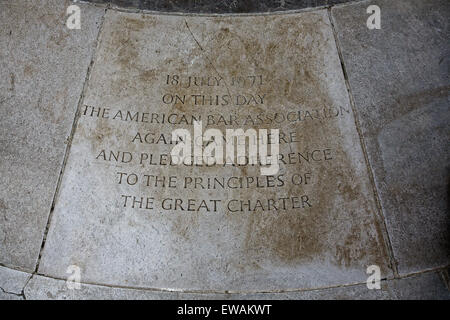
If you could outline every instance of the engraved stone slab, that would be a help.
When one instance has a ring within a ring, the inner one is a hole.
[[[390,276],[373,193],[355,125],[327,10],[301,14],[245,17],[202,17],[156,16],[108,11],[61,187],[39,270],[42,274],[65,278],[68,265],[80,266],[83,282],[137,287],[197,290],[273,290],[295,288],[313,288],[336,284],[365,282],[367,265],[380,265],[384,277]],[[192,131],[194,120],[202,120],[203,129],[214,128],[224,133],[228,129],[280,129],[280,170],[272,176],[262,176],[258,165],[172,165],[170,159],[172,130],[179,128]]]

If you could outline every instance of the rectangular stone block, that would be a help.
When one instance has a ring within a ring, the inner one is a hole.
[[[139,14],[108,11],[84,101],[67,163],[39,270],[41,274],[65,279],[68,266],[78,265],[82,281],[90,283],[150,288],[167,288],[189,290],[260,290],[300,289],[365,282],[367,265],[379,265],[383,277],[391,276],[375,203],[327,11],[322,10],[303,14],[244,17],[192,17]],[[202,120],[202,130],[215,129],[224,135],[227,129],[253,129],[264,137],[262,130],[280,129],[279,171],[270,176],[262,175],[260,165],[231,163],[211,165],[177,165],[169,160],[172,149],[171,136],[174,129],[185,129],[192,135],[195,120]]]
[[[450,30],[448,20],[450,9],[448,1],[433,0],[429,1],[413,0],[387,1],[365,2],[333,8],[332,12],[352,93],[354,97],[362,132],[375,179],[399,271],[404,274],[450,264],[450,220],[448,212],[450,116],[449,108],[450,86],[449,74],[450,66],[449,43]],[[381,29],[369,30],[365,23],[369,16],[365,11],[369,4],[378,5],[381,10]]]
[[[101,18],[105,10],[80,4],[82,24],[80,30],[69,30],[66,26],[66,8],[73,2],[56,0],[36,1],[0,1],[0,186],[0,264],[28,271],[34,271],[51,207],[66,148],[65,142],[70,134],[75,114],[95,44]]]

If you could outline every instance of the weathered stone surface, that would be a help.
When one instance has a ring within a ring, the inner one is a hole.
[[[450,292],[445,285],[438,272],[429,272],[402,279],[382,281],[380,290],[368,290],[365,284],[334,288],[297,292],[272,293],[222,294],[210,294],[171,292],[116,288],[94,285],[82,284],[80,290],[68,289],[65,281],[35,275],[30,281],[24,291],[26,299],[41,300],[53,299],[58,300],[75,299],[79,300],[100,299],[116,299],[139,300],[145,299],[156,300],[162,299],[167,300],[175,299],[188,300],[213,300],[217,299],[224,300],[308,300],[331,299],[335,300],[360,299],[396,299],[413,300],[436,299],[450,299]]]
[[[352,1],[353,0],[292,0],[288,1],[278,0],[198,0],[194,1],[178,0],[85,0],[92,3],[109,4],[122,8],[133,8],[169,12],[198,13],[244,13],[267,12],[290,10],[331,5]]]
[[[31,276],[31,274],[15,270],[0,266],[0,299],[8,299],[7,295],[12,299],[17,297],[17,295],[21,294],[27,282]]]
[[[367,265],[380,265],[384,278],[390,274],[367,170],[356,129],[327,11],[282,16],[232,17],[203,17],[155,16],[108,11],[75,135],[66,167],[39,270],[43,274],[65,279],[67,266],[80,266],[83,281],[90,283],[155,288],[177,288],[195,290],[258,290],[311,288],[365,281]],[[202,117],[204,128],[219,128],[223,133],[230,128],[280,129],[290,143],[281,142],[280,149],[284,159],[273,181],[261,176],[259,166],[187,166],[169,165],[161,155],[170,154],[173,145],[156,140],[163,134],[169,140],[173,128],[191,129],[191,116]],[[187,76],[222,77],[218,85],[188,86]],[[162,98],[167,94],[186,96],[185,102],[170,103]],[[146,182],[144,175],[166,177],[165,185]],[[110,151],[132,157],[131,161],[110,161]],[[207,178],[225,179],[225,187],[208,185]],[[195,101],[194,94],[213,96],[213,100]],[[130,174],[138,174],[138,183],[125,181]],[[141,206],[128,197],[144,198]],[[245,96],[249,105],[236,105],[244,100],[237,95]],[[235,81],[239,76],[247,77],[245,83]],[[179,75],[184,83],[174,81],[173,75]],[[240,202],[252,204],[241,211]],[[143,153],[150,155],[140,164]],[[162,118],[171,115],[170,124]]]
[[[415,275],[402,279],[397,279],[389,282],[389,287],[393,294],[393,299],[408,300],[450,300],[450,293],[448,285],[445,282],[442,276],[443,271],[438,272],[429,272]]]
[[[5,293],[0,291],[0,300],[24,300],[24,298],[23,297],[18,295]]]
[[[448,143],[450,135],[449,91],[450,49],[448,42],[450,35],[449,21],[450,9],[448,1],[443,0],[423,1],[415,0],[387,1],[366,2],[334,8],[332,11],[352,92],[354,96],[370,162],[373,167],[376,182],[399,270],[403,274],[434,267],[448,265],[450,261],[448,198],[449,178],[449,156]],[[377,4],[381,9],[381,30],[369,30],[366,26],[366,7],[370,4]]]
[[[104,11],[100,8],[82,5],[82,30],[70,30],[65,27],[66,7],[72,3],[68,1],[21,1],[0,1],[0,201],[0,263],[28,271],[34,270],[51,206],[65,150],[64,142],[69,135],[95,43],[101,17]]]
[[[368,290],[365,285],[358,285],[346,287],[298,292],[274,293],[256,293],[240,294],[236,293],[232,294],[192,293],[171,292],[116,288],[93,285],[82,285],[80,290],[72,290],[68,289],[65,281],[39,276],[34,276],[25,289],[25,295],[27,299],[38,300],[57,299],[55,300],[77,299],[83,300],[96,299],[115,299],[140,300],[144,299],[157,300],[213,300],[217,299],[226,300],[281,300],[290,299],[294,300],[309,299],[385,299],[389,298],[389,292],[385,290],[385,282],[382,286],[383,290]]]

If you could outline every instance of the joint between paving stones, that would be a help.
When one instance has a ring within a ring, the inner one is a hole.
[[[33,274],[37,274],[42,256],[51,222],[55,205],[59,192],[64,172],[65,167],[68,159],[71,147],[72,142],[80,116],[80,112],[81,108],[87,88],[90,77],[91,72],[95,59],[100,40],[101,33],[105,18],[108,7],[105,7],[104,12],[101,18],[95,43],[93,51],[91,56],[91,60],[86,72],[86,76],[83,85],[79,100],[78,101],[77,106],[72,125],[70,134],[66,141],[66,147],[57,183],[52,201],[51,207],[45,230],[42,241],[38,258]]]
[[[381,203],[377,187],[376,187],[373,169],[370,163],[364,138],[362,132],[354,99],[349,81],[341,48],[338,37],[334,20],[331,12],[332,8],[331,7],[327,9],[329,19],[335,42],[338,55],[340,61],[345,83],[350,102],[350,104],[353,114],[356,128],[359,137],[361,148],[363,153],[370,182],[374,196],[377,208],[376,221],[382,223],[381,231],[389,259],[389,266],[392,270],[395,278],[400,278],[398,271],[398,264],[394,254],[390,237],[387,227],[386,219],[382,209]]]

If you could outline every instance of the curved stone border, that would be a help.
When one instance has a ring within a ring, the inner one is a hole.
[[[173,292],[166,290],[139,288],[128,288],[82,283],[80,290],[68,289],[65,280],[52,278],[36,274],[31,274],[0,266],[0,300],[65,300],[70,299],[85,300],[89,299],[136,300],[140,299],[167,300],[181,299],[186,300],[231,300],[235,299],[246,300],[250,299],[271,300],[309,300],[332,299],[406,299],[410,300],[423,299],[450,299],[450,295],[448,279],[448,268],[427,271],[419,274],[413,274],[398,279],[382,280],[381,285],[381,290],[368,290],[364,284],[354,284],[318,289],[286,292],[224,293],[206,293]]]
[[[26,285],[23,291],[23,298],[34,300],[59,300],[74,299],[79,300],[88,299],[131,300],[147,299],[156,300],[264,300],[327,300],[338,299],[342,300],[355,299],[365,300],[369,299],[386,300],[402,299],[411,300],[425,300],[429,299],[446,300],[450,299],[450,293],[444,280],[449,270],[442,269],[411,275],[404,278],[381,281],[381,290],[368,290],[365,284],[356,284],[312,290],[260,293],[204,293],[172,292],[165,290],[143,289],[115,287],[91,284],[82,284],[80,290],[68,289],[65,281],[38,275],[34,275]]]
[[[194,13],[213,14],[236,13],[270,13],[291,10],[329,6],[348,2],[352,2],[356,0],[217,0],[191,0],[187,1],[183,0],[156,0],[152,1],[146,0],[83,0],[83,2],[89,2],[99,4],[106,4],[116,6],[120,8],[127,8],[165,12],[176,13]]]

